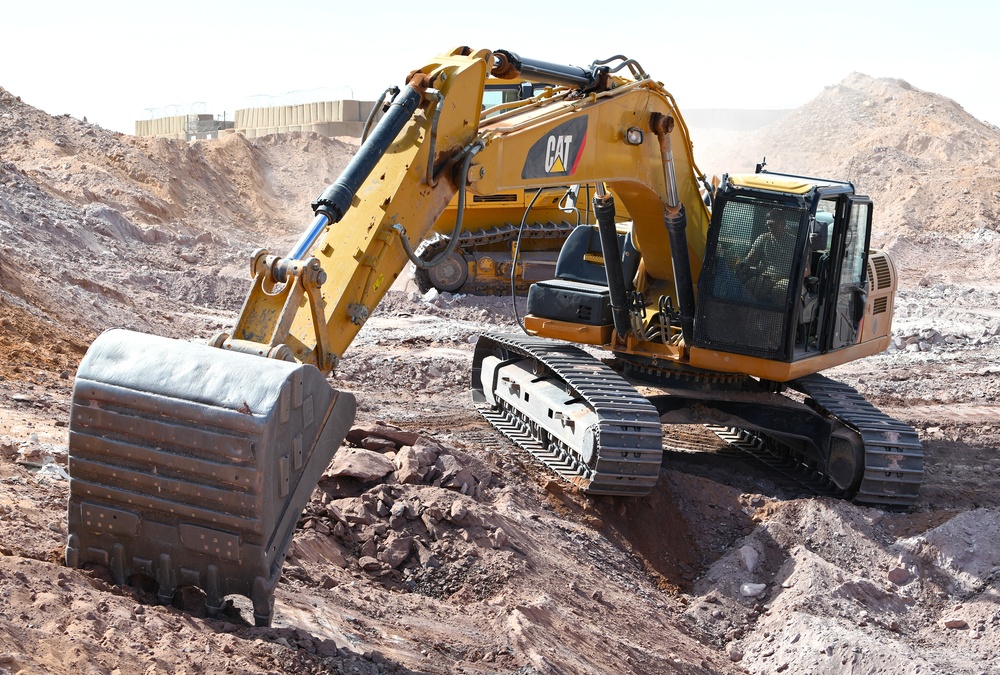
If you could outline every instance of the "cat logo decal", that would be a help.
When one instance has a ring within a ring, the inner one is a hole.
[[[581,158],[586,144],[588,125],[587,116],[568,121],[553,128],[532,145],[528,152],[521,176],[522,179],[569,176],[574,173]]]

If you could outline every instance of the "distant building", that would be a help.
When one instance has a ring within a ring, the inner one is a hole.
[[[237,132],[249,138],[296,131],[313,132],[329,136],[347,136],[360,137],[367,119],[375,105],[375,101],[341,100],[292,105],[238,109],[234,115],[234,121],[229,122],[218,120],[212,115],[184,115],[136,121],[136,136],[152,136],[188,140],[216,138]]]

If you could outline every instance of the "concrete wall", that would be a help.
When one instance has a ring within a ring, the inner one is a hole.
[[[136,136],[153,136],[184,140],[213,138],[239,132],[250,138],[272,134],[298,131],[319,133],[328,136],[346,136],[361,137],[366,119],[375,105],[374,101],[343,100],[310,103],[287,106],[248,108],[235,110],[235,121],[226,123],[216,120],[213,115],[184,115],[136,121]]]
[[[172,138],[184,138],[186,132],[187,116],[176,116],[152,119],[148,120],[137,120],[135,123],[135,136],[154,136]]]
[[[183,115],[158,118],[147,120],[136,120],[135,125],[135,136],[152,136],[183,140],[218,138],[220,132],[233,126],[233,122],[225,122],[215,119],[214,115],[209,114]]]
[[[370,101],[345,100],[318,102],[286,106],[238,109],[235,113],[234,132],[241,133],[248,137],[253,137],[297,131],[314,132],[329,136],[349,136],[360,137],[366,120],[376,102]]]

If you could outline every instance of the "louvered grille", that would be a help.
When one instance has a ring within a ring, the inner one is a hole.
[[[890,265],[887,258],[883,255],[879,254],[871,256],[870,261],[870,271],[869,278],[876,282],[875,290],[880,290],[891,287],[892,282],[892,277]]]

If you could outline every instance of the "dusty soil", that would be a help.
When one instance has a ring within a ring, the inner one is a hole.
[[[172,607],[159,605],[149,587],[114,587],[102,571],[64,568],[68,400],[77,363],[97,333],[116,325],[182,339],[203,339],[232,323],[247,288],[249,254],[261,245],[283,253],[310,219],[309,201],[340,172],[354,148],[348,141],[299,134],[190,144],[126,137],[67,117],[51,117],[0,91],[0,673],[302,672],[377,673],[772,673],[983,673],[1000,671],[1000,405],[1000,276],[996,273],[1000,224],[1000,132],[967,116],[956,103],[899,82],[855,75],[759,132],[737,136],[694,130],[703,169],[743,170],[766,153],[771,168],[852,178],[877,201],[876,239],[890,250],[903,276],[890,351],[830,372],[918,430],[926,450],[926,478],[917,507],[895,514],[809,494],[793,482],[728,450],[698,428],[669,431],[659,488],[644,499],[585,498],[560,483],[491,429],[475,411],[466,391],[472,343],[482,330],[517,331],[509,299],[420,295],[397,283],[345,357],[334,384],[359,396],[357,428],[327,471],[302,515],[278,591],[273,628],[254,628],[248,601],[235,597],[224,618],[208,619],[198,593],[180,593]],[[735,163],[711,167],[725,154]]]

